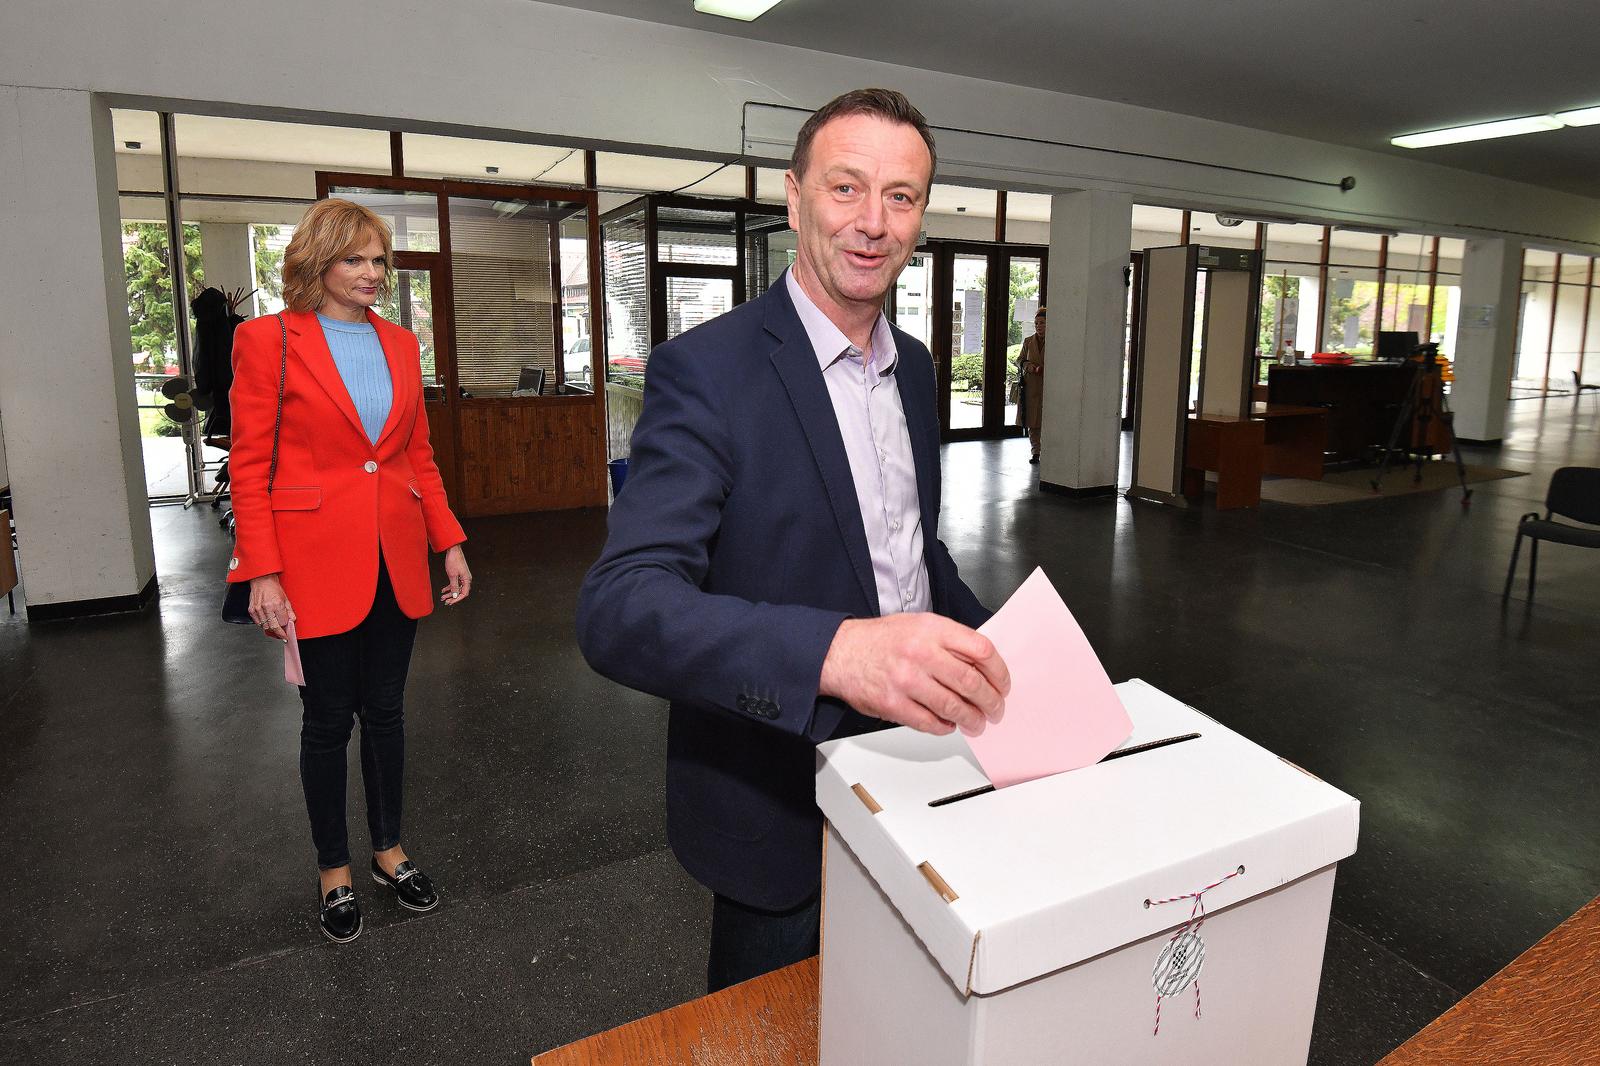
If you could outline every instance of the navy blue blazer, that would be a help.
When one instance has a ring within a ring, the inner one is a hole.
[[[579,643],[591,667],[619,683],[669,699],[667,794],[669,838],[682,865],[707,888],[749,905],[778,911],[805,902],[820,885],[821,818],[814,799],[815,743],[876,728],[881,724],[818,694],[821,666],[841,621],[880,614],[870,555],[843,440],[814,348],[781,278],[767,293],[656,348],[650,358],[626,484],[610,512],[608,541],[581,590],[577,619]],[[964,583],[936,530],[940,504],[940,463],[933,362],[925,346],[896,328],[897,374],[913,452],[933,610],[976,628],[990,615]]]

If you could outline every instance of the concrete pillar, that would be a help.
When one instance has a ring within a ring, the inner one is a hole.
[[[1041,435],[1040,488],[1077,496],[1113,495],[1118,473],[1126,298],[1124,273],[1129,264],[1132,198],[1129,194],[1092,190],[1052,196],[1047,302],[1048,314]]]
[[[246,293],[255,288],[248,224],[236,223],[202,222],[200,226],[201,250],[205,285],[229,292],[242,288]]]
[[[89,92],[0,86],[0,228],[13,252],[0,258],[0,395],[5,397],[4,444],[15,503],[22,575],[30,620],[138,608],[155,592],[155,564],[134,391],[110,110]]]
[[[1450,397],[1457,437],[1470,441],[1493,442],[1503,439],[1509,385],[1515,357],[1520,290],[1521,244],[1500,239],[1469,239],[1463,257],[1455,351],[1443,353],[1452,357],[1455,378]]]

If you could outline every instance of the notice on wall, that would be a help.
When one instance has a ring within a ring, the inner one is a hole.
[[[1494,326],[1496,314],[1496,305],[1491,304],[1483,305],[1465,305],[1461,308],[1460,317],[1460,324],[1462,328],[1480,329],[1488,329]]]
[[[961,354],[982,353],[986,294],[985,290],[976,288],[964,290],[962,307],[963,315],[961,337]]]

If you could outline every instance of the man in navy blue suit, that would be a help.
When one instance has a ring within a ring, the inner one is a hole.
[[[817,111],[800,130],[786,182],[789,222],[799,235],[796,263],[767,293],[655,349],[650,358],[626,485],[612,508],[607,546],[585,580],[577,613],[581,650],[595,669],[622,684],[669,699],[667,791],[669,839],[684,868],[714,893],[708,984],[715,990],[807,957],[818,950],[821,820],[814,798],[815,744],[895,723],[934,733],[976,732],[1001,715],[1010,675],[991,643],[975,630],[990,614],[962,581],[937,529],[941,488],[933,363],[927,348],[886,321],[883,300],[916,247],[935,167],[934,141],[922,115],[897,91],[870,88],[845,94]]]

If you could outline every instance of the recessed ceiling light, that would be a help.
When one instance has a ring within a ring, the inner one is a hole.
[[[1554,117],[1569,126],[1584,126],[1600,124],[1600,105],[1576,110],[1554,113]]]
[[[129,150],[136,151],[142,149],[142,142],[134,140],[129,140],[124,142],[124,146]]]
[[[492,175],[500,173],[500,167],[493,165],[485,165],[485,173]]]
[[[694,0],[694,10],[701,13],[745,21],[753,21],[775,6],[781,0]]]
[[[1474,124],[1414,134],[1393,138],[1391,144],[1400,147],[1413,149],[1504,137],[1551,130],[1562,128],[1564,123],[1561,119],[1548,115],[1533,116]]]

